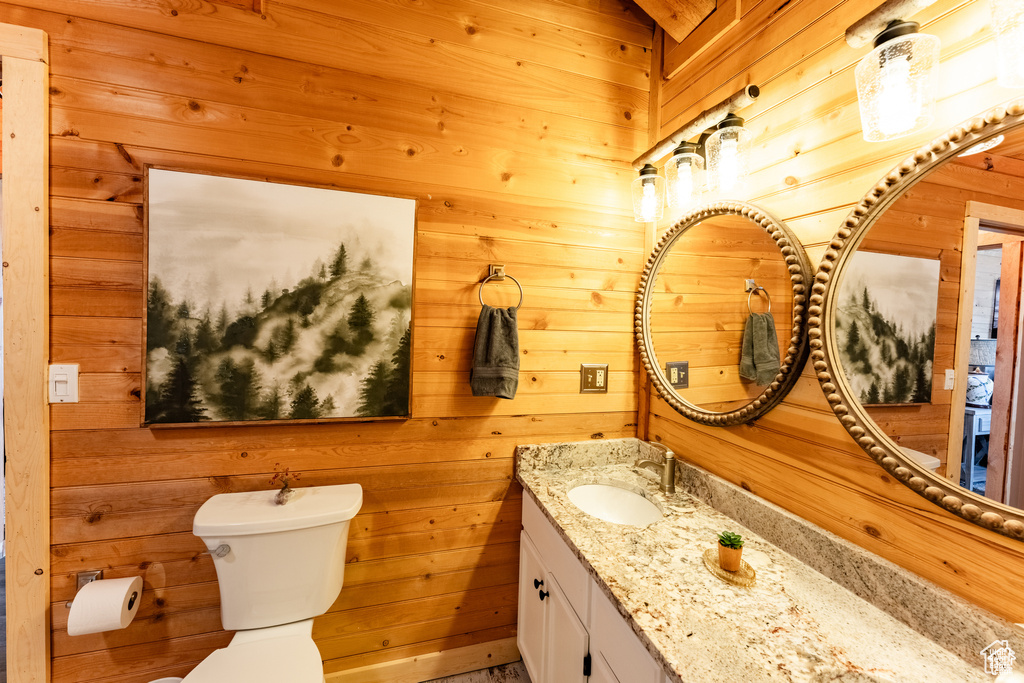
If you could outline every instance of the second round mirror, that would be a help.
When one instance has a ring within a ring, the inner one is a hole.
[[[688,418],[707,424],[726,425],[750,421],[771,408],[790,389],[804,357],[803,316],[808,267],[803,251],[784,225],[754,205],[725,201],[700,208],[667,231],[650,258],[638,297],[637,333],[643,362],[658,392],[674,408]]]

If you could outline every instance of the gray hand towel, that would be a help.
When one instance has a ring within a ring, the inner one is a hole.
[[[741,377],[754,381],[760,386],[765,386],[771,383],[780,370],[780,356],[773,316],[768,313],[750,314],[746,322],[742,343],[740,370]]]
[[[483,305],[478,320],[470,380],[473,396],[492,396],[509,399],[514,398],[518,386],[519,350],[516,309],[512,307],[501,309]]]

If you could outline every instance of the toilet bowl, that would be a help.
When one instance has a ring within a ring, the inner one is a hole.
[[[323,683],[322,658],[312,638],[312,618],[328,611],[342,589],[349,523],[361,506],[363,492],[359,484],[298,488],[284,506],[275,503],[276,491],[219,494],[207,500],[195,515],[193,533],[202,538],[214,559],[221,599],[221,616],[224,629],[237,631],[228,646],[212,653],[185,677],[182,683]]]
[[[312,619],[286,625],[238,632],[227,647],[217,650],[205,659],[185,677],[182,683],[223,683],[233,681],[257,682],[272,681],[295,683],[323,683],[324,679],[321,656],[311,636]]]

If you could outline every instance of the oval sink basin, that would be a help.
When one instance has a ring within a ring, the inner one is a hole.
[[[635,492],[611,485],[603,484],[587,484],[574,487],[568,493],[569,500],[583,511],[599,519],[617,524],[637,526],[645,526],[664,518],[661,510],[653,503]]]

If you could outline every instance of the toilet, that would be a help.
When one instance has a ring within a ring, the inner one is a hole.
[[[219,585],[223,629],[237,631],[228,646],[212,653],[184,678],[183,683],[324,683],[321,656],[312,638],[313,618],[327,612],[339,594],[343,583],[349,524],[362,505],[362,488],[359,484],[298,488],[284,506],[275,503],[276,491],[219,494],[206,501],[196,513],[192,532],[201,538],[213,557]]]

